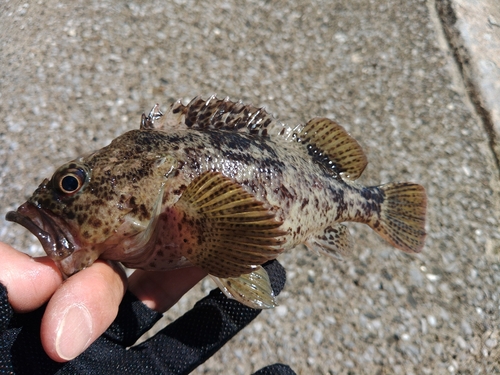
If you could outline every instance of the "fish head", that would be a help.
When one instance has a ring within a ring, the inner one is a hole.
[[[138,246],[144,245],[152,234],[150,228],[160,214],[165,182],[176,162],[173,157],[147,152],[132,148],[130,144],[112,144],[86,157],[81,157],[58,168],[50,179],[45,179],[38,187],[30,198],[16,210],[8,213],[6,219],[20,224],[37,237],[49,257],[54,261],[65,276],[69,276],[90,265],[103,254],[112,254],[102,258],[122,261],[129,249],[138,250]]]

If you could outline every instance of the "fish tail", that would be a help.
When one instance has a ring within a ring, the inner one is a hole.
[[[427,200],[425,190],[421,185],[410,183],[391,183],[377,187],[382,193],[384,197],[380,205],[380,211],[376,220],[372,220],[369,224],[378,234],[394,246],[399,249],[405,252],[412,253],[420,252],[423,248],[426,234],[425,231],[425,220]]]

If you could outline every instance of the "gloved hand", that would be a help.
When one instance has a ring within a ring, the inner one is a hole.
[[[143,333],[150,329],[162,315],[150,309],[130,292],[126,293],[119,307],[118,314],[111,326],[84,352],[71,361],[63,363],[53,361],[44,351],[40,337],[40,327],[42,318],[46,309],[46,305],[28,313],[16,313],[8,302],[6,288],[0,283],[0,374],[154,374],[187,374],[210,357],[238,332],[248,324],[260,313],[226,297],[217,289],[201,300],[191,310],[148,340],[137,346],[129,348]],[[282,290],[286,277],[283,267],[275,260],[265,265],[276,295]],[[276,364],[265,368],[255,373],[260,375],[275,374],[295,374],[287,365]],[[0,267],[0,281],[2,276]]]

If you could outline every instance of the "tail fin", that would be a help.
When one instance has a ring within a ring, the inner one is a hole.
[[[371,226],[377,233],[397,248],[405,252],[411,253],[420,252],[423,247],[426,234],[425,229],[426,206],[427,200],[425,190],[421,185],[410,183],[391,183],[379,187],[382,191],[384,195],[384,199],[381,205],[380,216],[380,221]]]

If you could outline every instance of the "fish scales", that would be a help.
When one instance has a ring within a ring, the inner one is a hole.
[[[359,144],[339,125],[329,119],[316,118],[303,125],[289,127],[278,122],[263,109],[212,97],[206,101],[196,97],[188,106],[176,101],[165,115],[155,106],[147,117],[143,114],[140,129],[127,132],[102,149],[65,164],[56,171],[50,180],[44,180],[31,198],[16,211],[7,213],[7,219],[22,224],[38,237],[47,253],[67,277],[88,266],[98,258],[119,261],[130,267],[148,270],[163,270],[194,265],[204,268],[227,295],[253,307],[264,308],[275,306],[275,302],[267,275],[261,264],[301,244],[338,258],[349,253],[353,241],[343,223],[349,221],[365,223],[396,247],[407,252],[419,252],[424,245],[426,200],[424,187],[411,183],[396,183],[366,188],[355,182],[366,166],[367,160]]]
[[[177,149],[172,154],[178,163],[176,170],[180,173],[170,180],[165,189],[173,192],[165,205],[174,204],[187,186],[194,178],[208,171],[220,172],[224,175],[233,179],[260,200],[266,202],[269,209],[274,212],[288,234],[285,249],[291,249],[304,240],[311,231],[318,230],[310,224],[314,222],[318,227],[326,227],[329,215],[333,215],[336,221],[343,221],[352,216],[360,220],[372,216],[375,205],[370,203],[373,199],[363,199],[356,187],[349,185],[340,179],[333,179],[316,164],[303,157],[303,151],[299,145],[291,143],[281,146],[269,139],[256,139],[251,135],[210,131],[204,132],[188,129],[186,134],[132,131],[116,141],[129,145],[134,144],[148,148],[153,142],[158,155]],[[287,165],[281,160],[288,160]],[[112,147],[119,147],[116,143]]]

